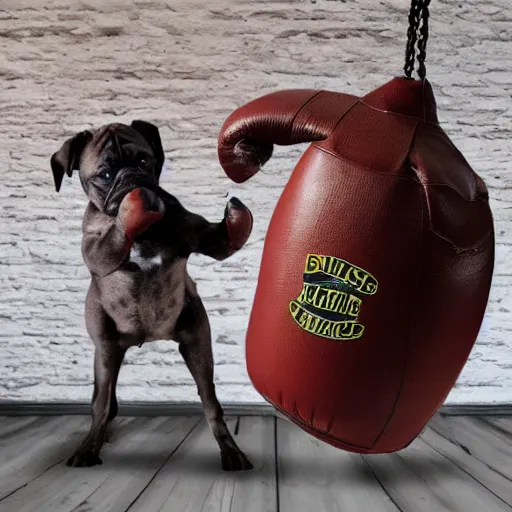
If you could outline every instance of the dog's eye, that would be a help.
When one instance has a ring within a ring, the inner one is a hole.
[[[99,173],[99,177],[103,180],[108,183],[112,181],[113,175],[111,171],[109,170],[103,170]]]
[[[144,159],[140,159],[139,162],[138,167],[143,170],[145,169],[147,165],[147,161]]]

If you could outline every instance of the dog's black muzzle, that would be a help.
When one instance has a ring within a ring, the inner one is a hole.
[[[126,195],[137,188],[144,188],[157,193],[159,186],[155,178],[146,171],[136,168],[125,168],[118,171],[114,180],[108,192],[104,202],[104,212],[111,217],[117,215],[121,202]]]

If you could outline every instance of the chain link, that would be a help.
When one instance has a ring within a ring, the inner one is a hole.
[[[428,39],[429,32],[428,31],[429,9],[430,0],[424,0],[423,5],[422,16],[422,23],[420,29],[420,36],[417,43],[418,49],[418,55],[417,57],[419,65],[418,70],[418,74],[421,80],[425,79],[426,73],[425,61],[426,57],[426,47]]]
[[[431,0],[412,0],[409,15],[409,25],[407,35],[406,56],[404,70],[406,78],[411,78],[414,67],[415,58],[417,57],[419,66],[417,71],[420,79],[424,80],[426,73],[425,63],[426,53],[426,46],[428,38],[428,25],[429,11],[428,7]],[[416,45],[418,54],[416,54]]]

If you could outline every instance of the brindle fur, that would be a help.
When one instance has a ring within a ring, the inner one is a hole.
[[[68,466],[91,466],[101,463],[100,450],[105,439],[108,424],[117,415],[116,383],[125,352],[128,348],[157,340],[173,340],[179,343],[179,349],[195,381],[209,426],[220,448],[223,470],[243,470],[252,468],[252,464],[237,446],[224,421],[222,408],[217,399],[213,379],[213,362],[210,327],[207,314],[193,282],[187,272],[187,259],[194,251],[222,261],[234,252],[225,221],[213,223],[186,210],[176,198],[159,187],[158,182],[163,163],[163,152],[158,129],[150,123],[135,120],[131,125],[111,124],[94,131],[81,132],[64,143],[61,149],[52,156],[51,163],[58,192],[65,172],[69,175],[78,168],[83,187],[90,201],[83,219],[82,255],[92,277],[86,300],[86,328],[95,346],[94,363],[94,388],[92,402],[92,419],[90,431],[67,462]],[[164,218],[139,235],[128,253],[125,235],[119,224],[118,213],[122,198],[133,189],[143,187],[154,209],[165,207]],[[116,175],[112,184],[102,184],[99,174],[105,168],[109,169]],[[226,208],[245,208],[236,198],[232,198]],[[136,164],[141,154],[146,162],[142,171]],[[158,260],[156,265],[147,264],[153,258]]]

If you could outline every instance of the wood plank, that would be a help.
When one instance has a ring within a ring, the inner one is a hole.
[[[240,421],[237,442],[254,464],[254,470],[242,472],[222,472],[219,451],[204,419],[194,430],[177,452],[173,455],[140,497],[128,511],[133,512],[198,512],[202,511],[215,512],[276,512],[277,506],[275,479],[274,427],[274,419],[267,417],[242,417]],[[231,417],[227,422],[229,430],[233,432],[236,419]]]
[[[426,428],[428,429],[421,435],[421,439],[434,449],[448,458],[461,469],[465,471],[512,507],[512,486],[510,481],[470,454],[458,445],[453,443],[430,428]]]
[[[491,428],[484,422],[480,421],[478,417],[446,417],[438,415],[432,419],[429,425],[435,431],[455,444],[460,446],[474,457],[481,461],[510,481],[512,487],[512,444],[511,439],[507,434]]]
[[[76,512],[109,512],[127,510],[131,503],[137,499],[166,461],[189,434],[201,419],[197,417],[180,418],[161,418],[162,423],[155,429],[147,428],[145,432],[141,432],[122,452],[118,449],[115,453],[108,454],[109,464],[116,467],[115,473],[111,475],[101,483],[93,493],[72,510]]]
[[[157,418],[151,419],[138,418],[125,420],[116,432],[115,442],[106,444],[102,453],[103,464],[90,468],[69,468],[63,463],[56,465],[36,479],[4,500],[0,502],[0,511],[33,512],[69,512],[73,510],[89,511],[104,510],[125,510],[127,505],[138,495],[151,479],[156,471],[199,419],[193,418]],[[99,491],[95,498],[99,503],[100,509],[91,506],[87,500]],[[122,487],[107,498],[103,492],[106,488],[112,491],[116,485]]]
[[[310,436],[293,424],[279,419],[277,423],[277,443],[279,478],[279,511],[284,512],[309,512],[318,510],[324,512],[398,512],[398,508],[388,496],[365,463],[361,455],[347,452],[337,449]]]
[[[32,445],[35,440],[45,437],[46,434],[54,430],[61,422],[61,417],[39,417],[24,428],[18,430],[11,440],[9,432],[4,438],[0,438],[0,460],[6,461],[13,457],[13,454],[19,451],[23,451],[26,447]]]
[[[15,437],[9,449],[10,455],[6,463],[0,467],[0,500],[34,480],[55,465],[66,460],[83,437],[89,428],[89,418],[76,416],[47,419],[44,428],[33,428],[28,431],[23,431],[23,438],[29,437],[21,441]],[[2,454],[8,449],[4,448]]]
[[[239,417],[238,431],[236,437],[237,443],[254,465],[254,470],[232,474],[224,473],[225,478],[234,480],[233,491],[229,503],[229,507],[225,506],[222,510],[228,512],[275,512],[277,508],[277,486],[275,440],[275,418],[271,417]],[[223,500],[228,504],[228,495],[224,495]]]
[[[447,458],[434,450],[421,439],[416,439],[409,447],[397,453],[377,455],[368,455],[364,457],[378,479],[401,510],[416,512],[465,512],[471,511],[500,512],[511,512],[512,508],[459,468]]]
[[[27,428],[23,429],[16,435],[2,439],[0,443],[0,500],[16,490],[25,485],[43,473],[49,468],[69,455],[74,447],[85,433],[88,427],[88,422],[82,416],[70,417],[44,418],[43,422],[33,421]]]
[[[508,436],[512,437],[512,416],[498,417],[500,416],[481,416],[480,419],[488,424],[504,433]]]
[[[0,441],[10,436],[19,434],[23,430],[27,428],[38,420],[38,417],[34,416],[0,416]]]

